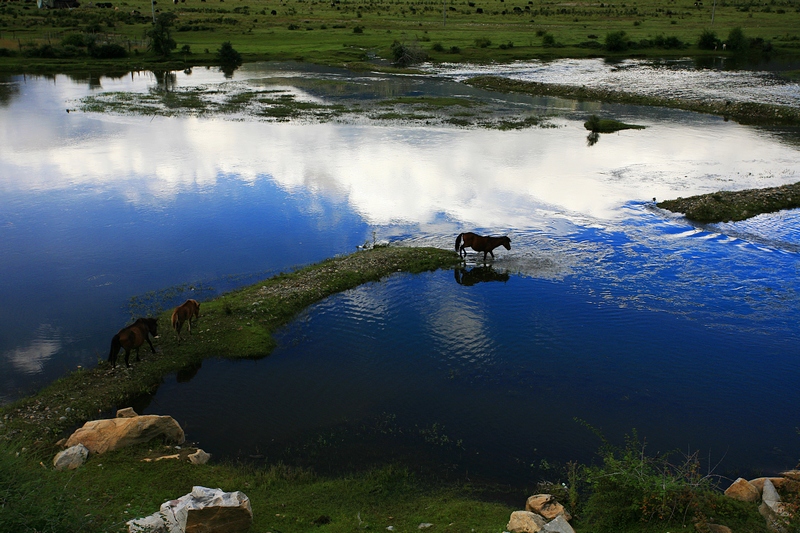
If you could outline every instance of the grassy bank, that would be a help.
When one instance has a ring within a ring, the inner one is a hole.
[[[216,64],[216,51],[227,41],[247,60],[294,60],[353,67],[376,58],[395,60],[394,41],[416,47],[426,57],[439,62],[507,62],[520,59],[568,57],[658,57],[707,56],[797,57],[800,52],[800,9],[793,0],[773,0],[768,3],[640,0],[636,2],[578,2],[510,0],[405,1],[385,0],[335,0],[323,2],[299,0],[185,0],[153,4],[146,0],[113,1],[108,9],[87,1],[72,9],[38,9],[35,0],[21,0],[0,3],[0,69],[6,72],[101,72],[146,69],[172,69],[195,65]],[[151,32],[155,15],[174,14],[165,54],[153,51]]]
[[[685,214],[688,219],[703,223],[712,223],[744,220],[765,213],[771,213],[786,209],[795,209],[800,207],[800,183],[770,188],[738,191],[724,191],[684,198],[680,198],[658,202],[656,206],[671,211]]]

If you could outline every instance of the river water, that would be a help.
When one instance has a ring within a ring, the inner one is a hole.
[[[279,348],[266,360],[240,362],[209,360],[193,373],[169,377],[155,395],[135,405],[140,412],[174,415],[192,440],[217,456],[292,461],[332,470],[400,458],[445,469],[452,475],[524,483],[557,473],[552,467],[571,460],[591,461],[600,443],[587,424],[616,443],[635,430],[651,451],[697,453],[721,474],[770,472],[795,466],[800,454],[794,405],[800,400],[798,351],[800,218],[796,211],[763,215],[744,222],[699,226],[655,207],[652,201],[709,192],[773,186],[800,181],[800,136],[796,130],[743,126],[717,117],[672,110],[496,94],[471,89],[458,81],[476,72],[584,83],[636,80],[644,92],[672,85],[699,98],[738,97],[800,106],[799,87],[762,72],[704,70],[639,62],[616,65],[587,60],[486,67],[443,66],[425,76],[395,76],[284,64],[247,64],[229,79],[209,68],[170,75],[170,91],[197,86],[212,95],[246,90],[290,94],[299,101],[357,106],[397,97],[456,97],[496,113],[545,116],[545,125],[513,130],[448,124],[436,119],[377,119],[371,110],[329,120],[277,120],[247,113],[175,116],[85,110],[85,99],[123,92],[146,96],[164,89],[163,77],[144,72],[118,78],[12,77],[0,83],[0,402],[11,402],[77,367],[89,367],[106,358],[110,337],[133,316],[192,297],[202,300],[238,286],[374,242],[451,248],[459,231],[510,235],[512,250],[499,249],[489,265],[470,253],[462,270],[398,276],[327,299],[278,333]],[[588,141],[583,122],[590,113],[644,126]]]

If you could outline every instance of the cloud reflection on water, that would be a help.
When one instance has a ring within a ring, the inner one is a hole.
[[[271,179],[288,191],[304,191],[338,200],[345,200],[372,225],[399,223],[431,224],[442,213],[471,226],[490,228],[528,227],[546,211],[555,211],[606,219],[620,217],[619,208],[627,202],[686,196],[715,190],[770,186],[799,181],[800,154],[746,127],[711,119],[701,124],[648,123],[646,130],[606,135],[597,146],[587,147],[581,123],[569,120],[558,121],[559,128],[507,131],[442,128],[275,124],[186,118],[123,119],[76,115],[76,129],[89,131],[86,135],[45,141],[5,133],[6,149],[0,163],[5,190],[39,191],[89,186],[99,194],[108,189],[122,189],[131,204],[164,204],[185,191],[212,190],[222,175],[250,183],[258,179]]]

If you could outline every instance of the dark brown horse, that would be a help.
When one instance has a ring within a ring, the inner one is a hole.
[[[502,246],[509,250],[511,249],[510,238],[507,236],[498,237],[486,236],[481,236],[471,232],[458,234],[455,243],[455,249],[462,257],[466,256],[466,248],[469,247],[478,252],[484,252],[484,261],[486,261],[486,253],[490,254],[494,260],[493,249]]]
[[[195,322],[199,317],[199,311],[200,305],[195,299],[190,299],[177,307],[176,307],[172,314],[171,320],[174,331],[175,329],[179,343],[181,339],[180,332],[184,322],[188,322],[188,330],[191,335],[192,324],[191,320],[194,316]]]
[[[146,341],[149,345],[153,353],[157,353],[150,339],[151,334],[154,338],[157,334],[157,319],[153,318],[139,318],[133,324],[122,329],[112,338],[111,347],[108,360],[111,364],[112,368],[115,367],[116,359],[120,349],[125,349],[125,361],[126,367],[129,367],[129,357],[131,349],[136,349],[136,360],[140,361],[139,352],[139,347]]]

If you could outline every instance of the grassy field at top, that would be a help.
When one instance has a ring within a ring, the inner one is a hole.
[[[80,7],[68,9],[38,9],[36,0],[7,0],[0,3],[0,68],[6,72],[93,67],[145,68],[164,59],[148,52],[147,31],[152,28],[154,15],[168,12],[177,15],[171,30],[176,45],[171,54],[172,63],[211,64],[222,42],[229,42],[246,60],[298,60],[351,67],[375,58],[392,59],[392,42],[415,44],[433,61],[508,61],[528,58],[606,56],[673,56],[733,53],[731,46],[721,47],[734,29],[739,27],[758,53],[788,57],[800,56],[800,4],[799,0],[738,1],[690,0],[559,1],[551,0],[181,0],[177,2],[138,0],[81,3]],[[87,54],[85,46],[89,41],[94,45],[115,44],[124,49],[126,58],[107,58],[101,53]],[[702,32],[712,32],[718,47],[697,48]],[[618,38],[611,43],[606,41],[610,34]]]

